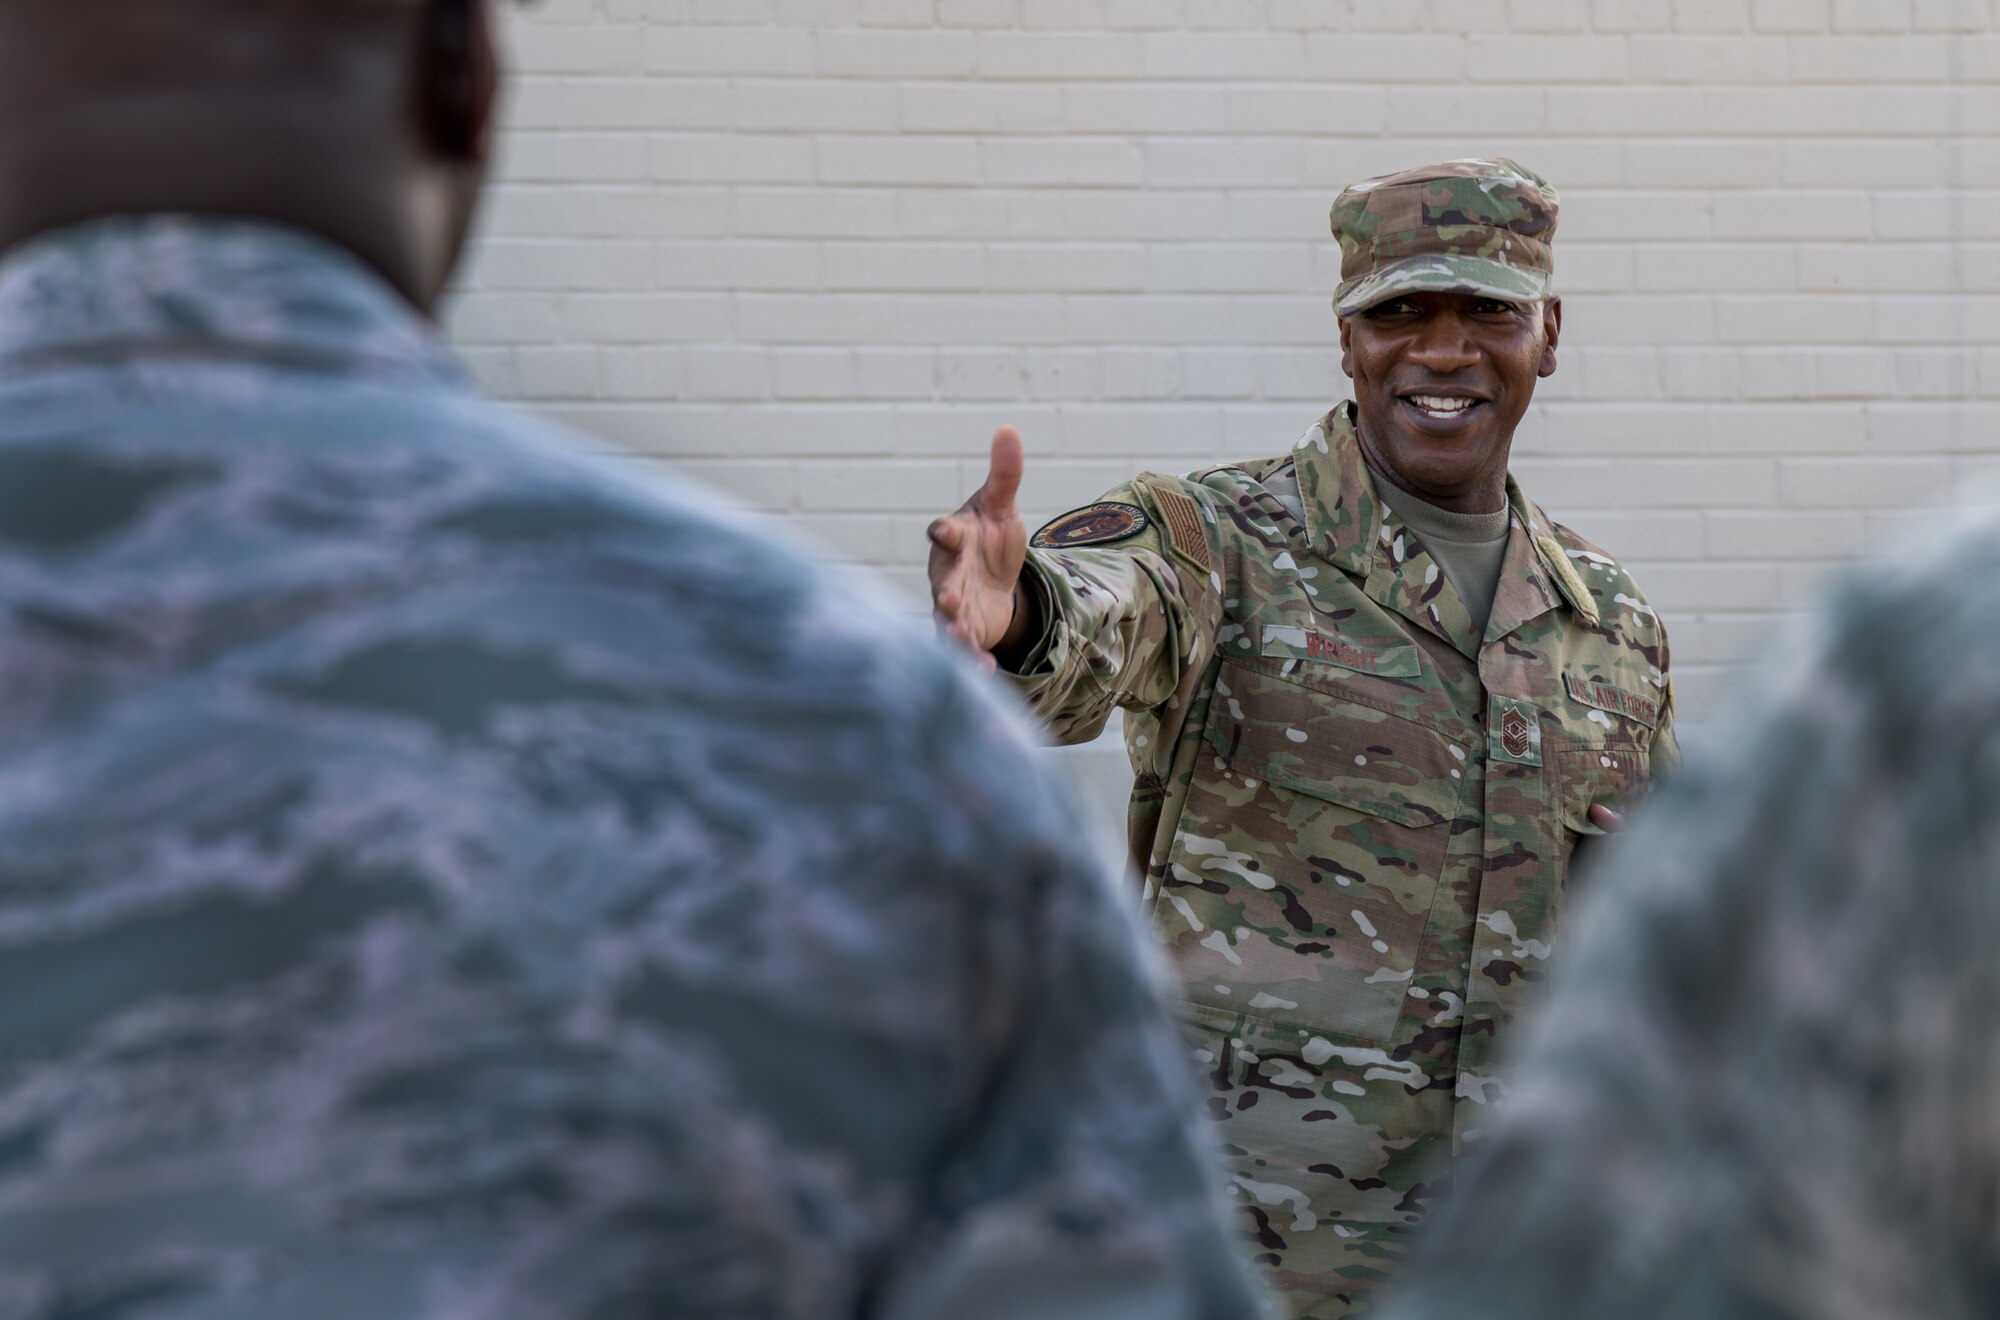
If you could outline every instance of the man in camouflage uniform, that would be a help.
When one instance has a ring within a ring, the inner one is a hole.
[[[1991,509],[1929,530],[1923,547],[1876,559],[1780,648],[1761,682],[1738,698],[1727,745],[1689,766],[1601,861],[1601,888],[1570,952],[1522,1070],[1527,1084],[1430,1226],[1409,1291],[1384,1308],[1399,1320],[1883,1320],[1987,1320],[2000,1314],[2000,725],[2000,513]]]
[[[1539,377],[1553,372],[1561,306],[1550,292],[1555,190],[1510,160],[1471,160],[1415,169],[1348,188],[1331,212],[1345,260],[1337,298],[1343,365],[1356,391],[1285,454],[1175,477],[1145,474],[1027,539],[1012,505],[1022,470],[1018,436],[1001,432],[988,485],[958,513],[933,525],[932,577],[939,615],[963,642],[989,651],[1062,741],[1092,739],[1119,706],[1136,775],[1129,834],[1159,931],[1171,951],[1255,1256],[1302,1316],[1352,1315],[1392,1264],[1456,1149],[1477,1138],[1504,1086],[1495,1063],[1551,958],[1572,851],[1673,752],[1666,635],[1635,584],[1611,557],[1550,520],[1506,476],[1511,439]]]
[[[878,602],[830,579],[749,515],[697,490],[644,494],[476,397],[421,312],[439,296],[477,193],[495,74],[481,0],[15,0],[0,15],[0,721],[0,1315],[10,1320],[548,1320],[552,1317],[1172,1317],[1248,1320],[1258,1303],[1220,1217],[1178,1035],[1145,974],[1143,943],[1008,716],[934,643],[885,626]]]

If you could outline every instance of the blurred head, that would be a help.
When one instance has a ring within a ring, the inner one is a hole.
[[[1510,443],[1539,377],[1553,373],[1562,309],[1552,290],[1552,245],[1560,202],[1548,182],[1509,159],[1445,161],[1363,181],[1344,190],[1331,209],[1332,229],[1343,250],[1342,281],[1336,295],[1343,369],[1355,384],[1358,432],[1370,466],[1405,490],[1447,507],[1475,513],[1502,508]]]
[[[50,229],[106,215],[169,211],[268,219],[313,231],[356,252],[422,309],[432,308],[459,257],[484,180],[499,75],[488,0],[0,0],[0,249]]]

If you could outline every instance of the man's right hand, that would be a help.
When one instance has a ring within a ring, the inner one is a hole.
[[[942,629],[993,667],[994,653],[1013,654],[1026,640],[1030,627],[1038,623],[1030,609],[1016,607],[1027,594],[1020,584],[1027,548],[1027,530],[1014,504],[1024,469],[1022,441],[1013,427],[1001,427],[993,437],[989,470],[985,483],[956,512],[933,522],[927,531],[931,544],[928,569],[934,609]]]

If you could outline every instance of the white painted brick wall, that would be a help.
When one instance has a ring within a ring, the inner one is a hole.
[[[1567,296],[1562,364],[1520,437],[1518,473],[1552,512],[1626,557],[1668,616],[1686,716],[1708,713],[1719,678],[1775,617],[1804,607],[1828,566],[1892,537],[1948,488],[2000,469],[2000,39],[1993,0],[541,0],[511,20],[515,78],[499,186],[449,328],[489,386],[628,452],[733,490],[918,594],[925,522],[975,485],[992,425],[1012,420],[1027,433],[1029,516],[1050,515],[1142,467],[1175,469],[1282,448],[1341,393],[1329,300],[1339,261],[1324,220],[1335,191],[1360,176],[1454,155],[1508,153],[1548,175],[1565,198],[1557,277]]]

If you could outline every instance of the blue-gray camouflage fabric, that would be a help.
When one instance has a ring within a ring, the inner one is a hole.
[[[422,320],[348,256],[300,234],[243,224],[152,216],[99,222],[22,245],[0,265],[0,1316],[99,1320],[1249,1316],[1259,1307],[1219,1221],[1181,1041],[1158,1002],[1141,941],[1013,719],[929,639],[895,631],[869,597],[772,543],[768,522],[698,492],[643,492],[475,396]]]
[[[2000,514],[1935,520],[1922,547],[1869,562],[1790,643],[1722,728],[1728,743],[1694,757],[1604,859],[1598,899],[1570,950],[1508,1114],[1437,1215],[1401,1298],[1384,1309],[1393,1320],[1606,1320],[1987,1320],[2000,1315],[2000,662]]]

